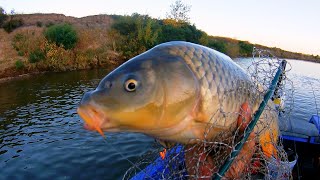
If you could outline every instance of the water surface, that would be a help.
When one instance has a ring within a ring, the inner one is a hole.
[[[121,179],[128,168],[132,166],[127,159],[134,162],[140,156],[153,148],[154,140],[141,134],[127,133],[108,133],[106,142],[96,133],[83,130],[83,124],[76,112],[76,108],[84,92],[94,89],[102,78],[107,74],[107,70],[88,70],[63,73],[51,73],[0,84],[0,179],[100,179]],[[288,77],[293,81],[295,89],[294,96],[294,104],[290,118],[307,121],[316,112],[315,99],[320,109],[320,64],[295,60],[288,60],[293,69],[288,73]],[[252,59],[239,59],[236,61],[245,64]]]
[[[21,80],[12,81],[1,85],[0,90],[0,162],[0,179],[27,179],[31,178],[40,179],[50,179],[54,178],[63,179],[94,179],[98,178],[113,179],[120,176],[131,166],[125,158],[128,158],[134,161],[136,157],[146,152],[153,140],[140,134],[115,133],[107,135],[107,142],[103,141],[102,137],[95,133],[90,132],[83,129],[83,124],[76,112],[76,108],[84,92],[91,90],[96,87],[99,81],[107,72],[103,70],[91,70],[89,71],[84,71],[64,73],[51,73]],[[120,156],[119,151],[124,157]]]

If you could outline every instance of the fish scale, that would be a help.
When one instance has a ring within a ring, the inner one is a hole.
[[[250,88],[251,82],[247,74],[240,68],[228,57],[214,50],[200,46],[190,46],[190,44],[178,43],[172,43],[167,45],[168,51],[171,55],[177,56],[181,56],[199,80],[200,84],[200,90],[202,99],[201,104],[202,111],[211,118],[216,113],[217,109],[213,108],[218,104],[222,104],[221,113],[230,113],[230,115],[222,121],[218,119],[215,120],[215,125],[222,126],[229,126],[234,122],[238,115],[232,112],[238,112],[242,103],[249,99],[250,97],[237,96],[236,94],[244,94],[239,92]],[[236,84],[241,80],[243,88],[236,89],[232,84]],[[217,100],[215,96],[219,97]],[[234,66],[233,68],[230,63]]]

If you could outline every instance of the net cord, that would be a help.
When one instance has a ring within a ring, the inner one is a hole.
[[[220,180],[224,175],[230,167],[233,161],[237,156],[253,130],[263,111],[268,101],[272,96],[273,95],[275,90],[281,74],[284,72],[286,65],[286,60],[283,60],[280,65],[273,79],[271,84],[268,89],[268,90],[259,106],[258,110],[255,113],[252,120],[247,127],[243,137],[240,142],[236,145],[234,149],[223,165],[221,167],[218,172],[219,173],[216,173],[212,179],[215,180]]]

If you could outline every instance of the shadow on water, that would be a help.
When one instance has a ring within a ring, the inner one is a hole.
[[[17,106],[21,106],[36,102],[40,99],[45,99],[46,96],[51,97],[58,97],[65,94],[69,91],[75,86],[82,86],[82,88],[88,87],[88,86],[93,88],[99,81],[108,72],[105,70],[91,70],[89,71],[77,71],[61,73],[49,73],[32,77],[21,79],[19,79],[4,83],[1,84],[0,93],[1,102],[0,113],[2,113],[8,109],[13,109],[17,107]]]
[[[94,89],[102,78],[107,74],[107,70],[88,70],[63,73],[49,73],[28,78],[9,82],[1,84],[0,90],[0,164],[1,178],[6,179],[90,179],[96,179],[100,178],[109,179],[121,179],[127,169],[132,166],[125,158],[127,158],[134,162],[139,156],[152,148],[153,140],[141,134],[125,133],[107,133],[107,143],[96,133],[87,131],[83,129],[82,122],[76,112],[76,108],[84,92]],[[316,66],[318,71],[320,68],[320,64],[298,61],[293,61],[293,68],[291,76],[295,83],[295,102],[297,107],[292,114],[292,118],[307,119],[315,112],[314,104],[314,98],[311,92],[311,87],[303,86],[306,80],[317,84],[318,91],[316,95],[320,98],[319,89],[320,74],[319,76],[309,73],[310,69]],[[301,62],[307,68],[295,71],[296,66],[301,66]],[[243,62],[248,61],[243,58]],[[123,154],[124,158],[118,154]]]

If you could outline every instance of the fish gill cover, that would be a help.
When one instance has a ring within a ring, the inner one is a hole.
[[[247,126],[258,108],[251,106],[256,103],[260,104],[263,100],[263,96],[267,93],[276,74],[278,69],[282,66],[283,60],[276,57],[268,51],[255,48],[253,50],[253,57],[245,64],[247,73],[251,77],[253,82],[248,90],[252,92],[257,92],[256,96],[250,96],[250,101],[242,105],[240,112],[230,112],[224,111],[223,105],[218,111],[220,117],[213,115],[205,131],[205,137],[209,134],[218,119],[230,116],[238,115],[237,129],[222,132],[213,139],[207,139],[197,140],[197,143],[185,145],[181,144],[177,144],[165,147],[156,141],[147,153],[141,155],[137,161],[131,162],[132,166],[124,174],[123,179],[221,179],[292,179],[292,162],[289,162],[280,137],[280,133],[278,123],[286,124],[293,108],[293,83],[287,78],[286,74],[291,68],[287,66],[281,75],[271,99],[267,102],[261,117],[265,121],[258,121],[254,130],[249,136],[242,149],[233,162],[222,177],[218,173],[221,168],[231,156],[236,147],[241,141],[243,137],[247,133]],[[223,93],[228,95],[233,90],[227,90]],[[238,89],[249,87],[239,85]],[[279,104],[280,98],[283,102]],[[287,106],[283,107],[282,103]],[[285,99],[281,98],[285,95]]]

